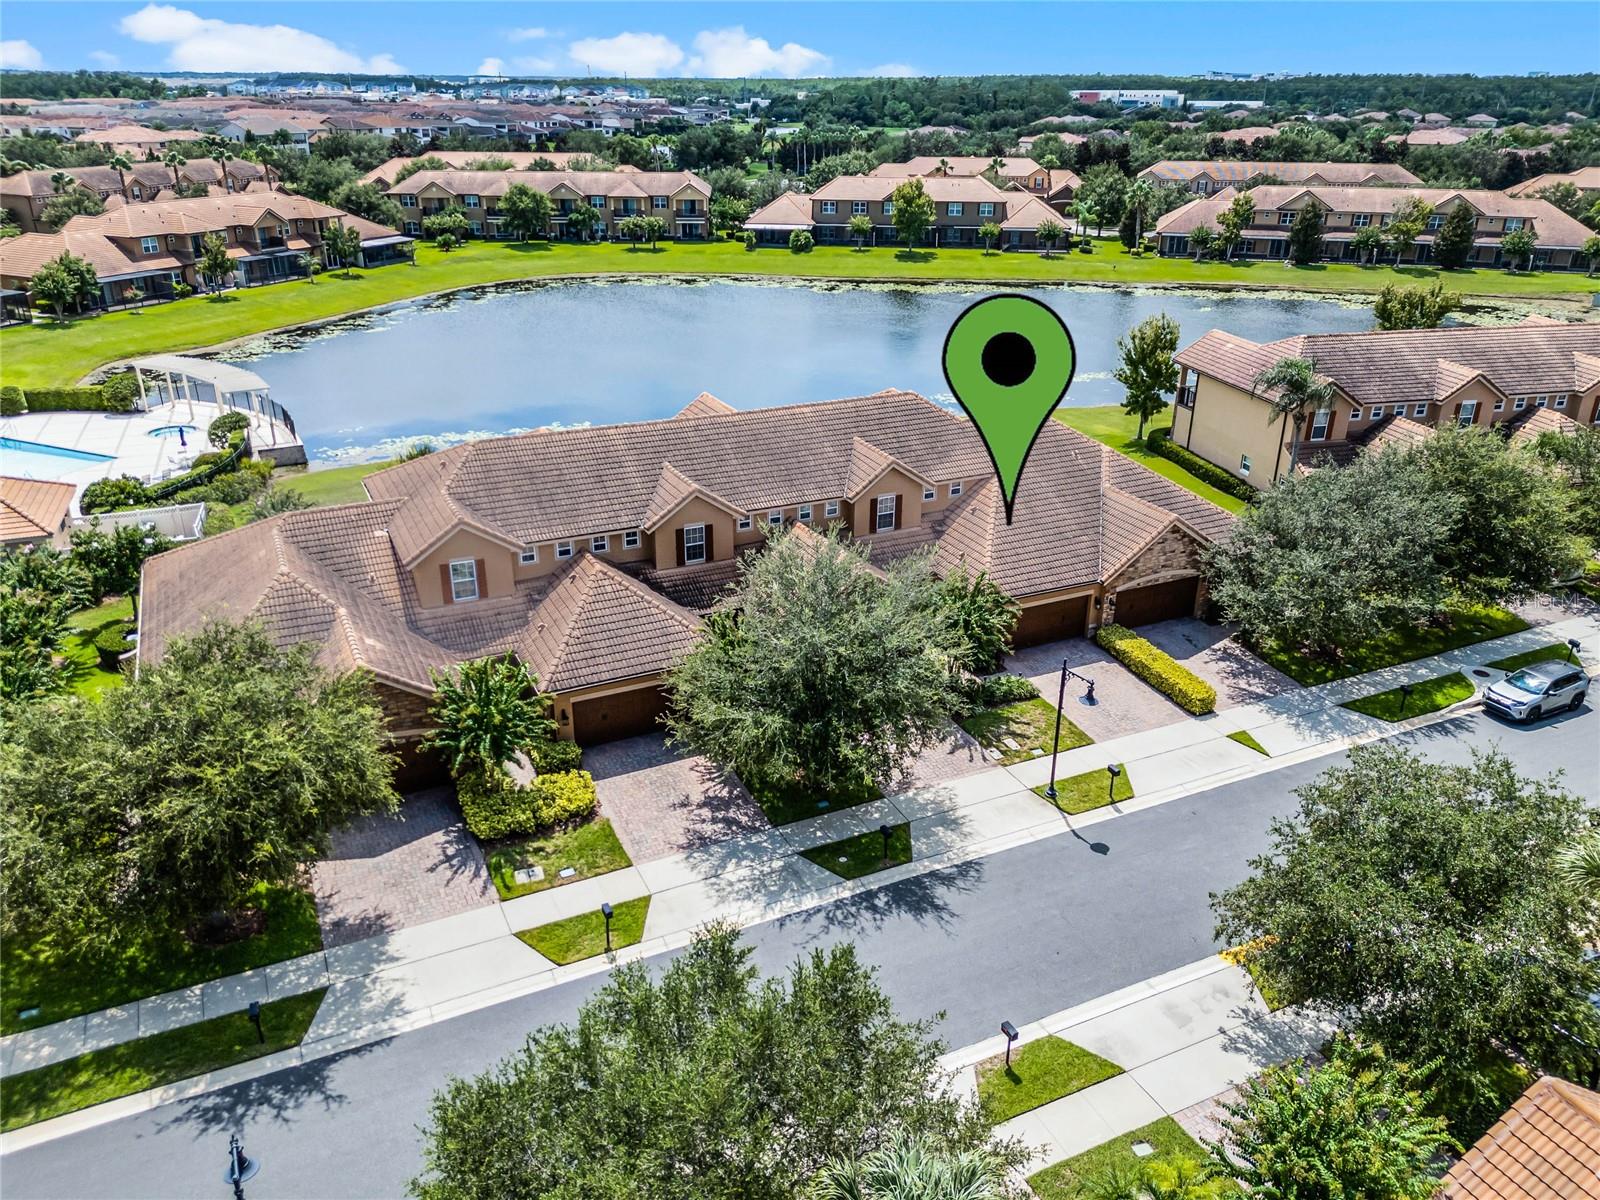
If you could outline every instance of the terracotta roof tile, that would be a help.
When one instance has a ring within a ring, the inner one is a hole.
[[[724,415],[736,411],[733,407],[708,392],[702,392],[675,415],[680,418],[689,417]]]
[[[76,489],[73,484],[0,476],[0,544],[49,539],[62,531],[69,514]]]
[[[1445,1176],[1438,1200],[1458,1200],[1465,1197],[1486,1200],[1600,1200],[1600,1094],[1548,1075],[1534,1082],[1501,1118],[1463,1156]]]

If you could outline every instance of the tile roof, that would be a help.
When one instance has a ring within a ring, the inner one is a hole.
[[[878,177],[903,179],[914,176],[929,176],[941,170],[941,163],[948,164],[947,175],[953,177],[979,177],[989,170],[996,157],[1001,157],[1000,175],[1005,178],[1038,175],[1045,169],[1031,158],[994,156],[938,156],[928,155],[915,157],[905,162],[889,162],[876,165],[869,174]]]
[[[640,198],[656,195],[673,195],[689,187],[710,196],[710,188],[694,172],[682,171],[659,172],[577,171],[479,171],[453,169],[420,171],[386,190],[389,195],[417,194],[430,186],[436,186],[454,195],[502,196],[513,185],[519,183],[547,193],[563,189],[585,196],[595,195]]]
[[[1569,416],[1548,407],[1526,410],[1520,419],[1513,418],[1508,424],[1512,426],[1511,440],[1514,444],[1533,440],[1545,433],[1556,433],[1566,436],[1575,436],[1582,427]]]
[[[724,415],[736,411],[733,407],[708,392],[702,392],[674,416],[679,417],[690,417]]]
[[[753,213],[744,223],[744,228],[752,230],[769,229],[810,229],[813,223],[809,195],[795,192],[785,192]]]
[[[1251,390],[1255,376],[1284,357],[1311,358],[1353,403],[1364,405],[1444,399],[1468,379],[1481,377],[1508,396],[1585,391],[1600,375],[1600,324],[1566,323],[1535,319],[1515,325],[1491,327],[1456,326],[1431,329],[1303,335],[1262,344],[1214,329],[1177,354],[1179,364],[1244,390]]]
[[[1413,185],[1422,183],[1417,177],[1398,164],[1376,163],[1245,161],[1236,160],[1161,160],[1140,172],[1140,176],[1161,180],[1188,181],[1203,175],[1226,182],[1238,182],[1262,176],[1270,176],[1288,183],[1304,182],[1316,178],[1329,184],[1354,185],[1368,182]]]
[[[75,485],[0,475],[0,543],[49,540],[63,529],[76,491]]]
[[[1600,166],[1588,166],[1566,173],[1543,174],[1514,185],[1506,189],[1508,194],[1513,196],[1532,195],[1545,188],[1561,182],[1569,182],[1583,191],[1593,191],[1600,190]]]
[[[68,222],[66,228],[76,231],[92,231],[113,237],[137,237],[168,234],[202,234],[235,225],[253,225],[269,214],[285,220],[295,218],[324,219],[342,217],[341,210],[305,197],[264,190],[256,192],[215,195],[190,199],[176,199],[140,204],[129,204],[97,216],[79,215]]]
[[[1363,442],[1369,447],[1380,448],[1392,445],[1408,446],[1422,443],[1428,440],[1435,431],[1433,427],[1405,417],[1392,417],[1370,431]]]
[[[1600,1094],[1550,1075],[1535,1081],[1512,1106],[1449,1170],[1438,1193],[1439,1200],[1600,1200]]]

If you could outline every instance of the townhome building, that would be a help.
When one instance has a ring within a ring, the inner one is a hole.
[[[278,282],[305,275],[304,256],[326,262],[322,234],[335,221],[356,227],[372,253],[368,266],[401,259],[396,241],[410,243],[403,235],[307,198],[279,193],[264,193],[169,200],[123,206],[99,216],[76,216],[57,234],[30,233],[0,241],[0,287],[26,291],[36,271],[65,252],[86,260],[96,272],[101,291],[92,307],[110,308],[132,303],[172,298],[179,283],[198,290],[204,285],[198,269],[204,239],[213,234],[223,237],[236,268],[229,284],[242,287]]]
[[[110,209],[126,203],[142,203],[174,199],[176,185],[205,186],[211,194],[222,195],[268,190],[265,172],[259,164],[230,158],[224,171],[213,158],[195,158],[173,169],[155,162],[141,162],[120,173],[115,168],[98,166],[70,168],[64,172],[73,180],[67,187],[93,192]],[[54,169],[35,169],[0,178],[0,206],[10,212],[23,232],[55,232],[42,220],[43,209],[58,192],[55,177],[61,173]]]
[[[1075,172],[1064,168],[1047,168],[1027,157],[939,156],[918,156],[907,161],[880,164],[869,173],[872,177],[893,179],[898,182],[910,177],[976,177],[991,178],[1003,189],[1016,188],[1041,197],[1062,212],[1081,186],[1081,180]]]
[[[874,244],[897,243],[900,236],[894,224],[894,190],[906,182],[905,178],[868,175],[839,176],[808,195],[786,193],[751,215],[743,227],[762,244],[785,245],[795,229],[805,229],[820,243],[847,243],[853,240],[849,221],[861,215],[872,220]],[[993,222],[1002,228],[997,249],[1031,249],[1038,246],[1037,229],[1044,221],[1059,221],[1059,214],[1041,197],[1016,189],[1001,189],[982,176],[932,176],[921,181],[934,206],[935,217],[923,244],[935,247],[982,247],[981,226]]]
[[[1574,172],[1541,174],[1506,189],[1508,195],[1519,197],[1524,196],[1535,196],[1545,189],[1563,183],[1570,183],[1579,191],[1585,205],[1591,204],[1600,197],[1600,166],[1578,168]]]
[[[1198,613],[1206,602],[1199,555],[1231,527],[1232,516],[1109,448],[1049,421],[1032,452],[1010,525],[985,448],[968,419],[909,392],[887,391],[866,397],[740,412],[704,393],[670,420],[526,433],[474,442],[379,471],[365,480],[369,501],[278,516],[153,557],[144,565],[138,655],[146,662],[209,619],[262,620],[279,643],[310,641],[329,669],[371,671],[396,740],[410,756],[427,727],[435,674],[482,655],[513,653],[551,695],[561,735],[586,744],[649,731],[663,712],[662,675],[695,644],[703,617],[736,578],[740,556],[761,549],[770,530],[804,538],[835,525],[867,548],[874,564],[927,551],[938,573],[985,571],[1022,605],[1015,639],[1025,645],[1085,634],[1112,618],[1131,625]]]
[[[511,237],[498,216],[499,202],[511,186],[520,183],[549,195],[554,205],[554,235],[566,237],[570,213],[586,206],[602,214],[598,237],[619,237],[618,222],[630,216],[657,216],[668,222],[668,237],[687,241],[709,237],[710,187],[692,172],[482,171],[452,169],[420,171],[385,192],[402,207],[405,233],[418,235],[427,216],[457,206],[466,212],[472,236],[491,238]]]
[[[1344,462],[1365,446],[1422,438],[1444,424],[1516,427],[1546,412],[1583,424],[1595,425],[1600,404],[1600,325],[1534,318],[1516,325],[1304,335],[1261,344],[1221,330],[1212,330],[1179,352],[1180,379],[1172,429],[1173,441],[1257,487],[1266,489],[1296,466]],[[1274,414],[1271,392],[1256,387],[1257,376],[1285,358],[1311,359],[1322,377],[1334,383],[1335,397],[1326,409],[1304,415],[1297,441],[1294,423]]]
[[[479,169],[478,164],[491,160],[509,162],[514,170],[531,170],[536,162],[553,163],[557,169],[568,170],[574,161],[584,164],[592,163],[595,157],[585,153],[564,151],[426,151],[417,158],[437,159],[454,169]],[[388,160],[359,178],[361,183],[374,184],[384,191],[394,185],[401,170],[418,159],[407,157],[396,157]],[[639,169],[624,163],[610,169],[625,173],[635,172]]]
[[[1269,182],[1325,187],[1419,186],[1422,181],[1397,163],[1284,162],[1229,160],[1161,160],[1139,172],[1137,177],[1158,186],[1183,188],[1202,196],[1229,189],[1246,188]],[[1233,134],[1221,134],[1226,140]]]
[[[1288,258],[1290,229],[1299,210],[1311,204],[1323,210],[1323,259],[1329,261],[1361,261],[1362,254],[1353,243],[1360,229],[1386,227],[1403,203],[1418,197],[1433,207],[1424,231],[1398,261],[1406,263],[1433,262],[1435,237],[1452,210],[1463,205],[1474,215],[1474,244],[1466,266],[1497,267],[1507,265],[1502,245],[1505,234],[1526,229],[1537,240],[1531,266],[1543,270],[1580,270],[1588,264],[1580,249],[1593,232],[1545,200],[1529,197],[1513,197],[1499,191],[1385,187],[1325,187],[1266,185],[1248,189],[1255,204],[1254,219],[1233,253],[1235,257],[1277,259]],[[1235,194],[1227,191],[1220,196],[1197,199],[1161,217],[1156,224],[1157,245],[1162,255],[1184,255],[1190,253],[1190,232],[1203,226],[1214,230]],[[1387,248],[1379,254],[1382,261],[1396,262],[1395,250]]]
[[[137,125],[117,125],[103,130],[87,132],[79,135],[74,139],[77,143],[101,146],[111,152],[141,157],[163,153],[173,146],[200,140],[204,136],[193,129],[175,129],[159,130]]]

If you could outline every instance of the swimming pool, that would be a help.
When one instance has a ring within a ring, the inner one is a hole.
[[[82,469],[88,465],[113,462],[116,456],[60,447],[0,435],[0,474],[36,479],[59,479]]]

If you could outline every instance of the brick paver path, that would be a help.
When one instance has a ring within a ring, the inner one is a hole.
[[[1006,670],[1030,679],[1052,706],[1056,703],[1062,660],[1066,659],[1071,669],[1095,681],[1095,705],[1082,703],[1087,688],[1077,679],[1068,679],[1064,715],[1097,742],[1165,726],[1188,719],[1188,714],[1134,676],[1094,642],[1082,637],[1065,639],[1027,648],[1007,657]]]
[[[602,815],[610,818],[623,846],[636,864],[703,847],[726,838],[769,828],[769,822],[735,775],[721,773],[704,758],[676,754],[667,748],[661,735],[649,734],[596,746],[585,750],[583,766],[594,776]]]
[[[448,788],[437,788],[407,796],[397,817],[378,815],[364,819],[334,835],[332,853],[313,867],[315,900],[326,946],[338,946],[498,902],[479,847],[463,825]]]
[[[896,790],[909,790],[955,779],[992,767],[993,763],[985,759],[981,746],[963,730],[953,724],[945,737],[921,753],[911,764],[905,779],[895,781]]]

